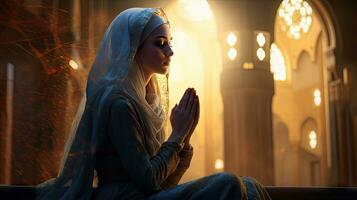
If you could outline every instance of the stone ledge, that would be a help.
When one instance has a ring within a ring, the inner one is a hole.
[[[273,200],[302,200],[300,199],[309,200],[341,200],[339,199],[348,200],[357,200],[357,187],[283,187],[267,186],[266,188]],[[0,200],[34,200],[36,196],[35,195],[35,186],[18,186],[0,185]]]

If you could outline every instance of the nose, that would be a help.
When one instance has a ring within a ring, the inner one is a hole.
[[[174,53],[172,49],[173,48],[169,46],[167,49],[166,53],[165,53],[167,57],[170,57],[174,55]]]

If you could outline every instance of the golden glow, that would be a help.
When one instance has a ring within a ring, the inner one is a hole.
[[[309,144],[312,149],[315,149],[317,145],[317,135],[315,131],[313,129],[311,132],[310,130],[309,137]]]
[[[77,70],[79,67],[79,66],[74,60],[70,60],[69,63],[69,64],[73,69]]]
[[[307,33],[312,23],[312,9],[311,7],[306,1],[302,0],[284,0],[281,4],[278,10],[278,14],[280,21],[281,29],[284,31],[288,30],[287,32],[288,36],[295,39],[299,39],[300,38],[302,33]]]
[[[227,43],[231,46],[234,46],[237,41],[237,38],[235,34],[231,32],[230,32],[227,37],[226,39]]]
[[[216,158],[222,158],[223,150],[221,146],[223,123],[219,114],[223,112],[223,106],[221,101],[220,88],[220,76],[222,69],[222,59],[229,60],[226,54],[230,47],[225,49],[223,57],[219,54],[219,39],[215,21],[213,20],[198,21],[199,18],[192,17],[192,9],[184,7],[190,4],[195,4],[192,0],[188,1],[179,1],[169,1],[165,7],[165,11],[171,23],[176,25],[171,27],[172,43],[174,54],[171,59],[171,63],[169,69],[169,111],[168,115],[175,104],[179,102],[187,87],[194,87],[200,98],[201,112],[199,123],[191,139],[191,145],[202,147],[195,154],[190,166],[190,172],[187,172],[181,181],[189,181],[206,175],[204,170],[206,163],[205,154],[213,152],[211,164],[214,165]],[[207,136],[205,133],[210,130],[216,130],[211,134],[216,139],[211,143],[218,142],[206,148]],[[171,133],[171,127],[168,119],[166,126],[167,126],[166,137]],[[227,46],[226,39],[228,32],[224,36],[219,38],[224,39],[223,44]],[[236,35],[239,43],[238,33]],[[201,2],[207,3],[205,0]],[[200,10],[195,11],[200,13]]]
[[[180,0],[180,3],[183,5],[184,11],[188,18],[195,21],[200,21],[211,20],[213,19],[213,15],[209,5],[207,1],[205,0]]]
[[[261,48],[259,48],[256,53],[259,60],[262,61],[263,61],[266,55],[265,56],[265,51]]]
[[[172,46],[173,44],[175,54],[180,54],[172,57],[173,61],[171,66],[170,67],[170,79],[173,81],[183,81],[184,79],[182,67],[179,67],[180,64],[182,65],[184,63],[180,63],[177,67],[175,60],[180,56],[184,57],[188,55],[183,55],[182,56],[183,52],[192,53],[194,54],[197,53],[191,50],[196,49],[190,45],[193,41],[192,42],[185,31],[183,30],[178,29],[173,31],[173,35],[175,39],[172,40]],[[191,49],[186,48],[190,46]]]
[[[233,47],[231,47],[228,51],[228,53],[227,54],[230,60],[234,60],[236,58],[237,54],[237,50]]]
[[[270,53],[270,69],[271,71],[274,75],[274,80],[283,81],[287,80],[286,79],[286,69],[285,60],[280,50],[274,42],[271,46]]]
[[[313,94],[314,98],[314,102],[316,106],[320,106],[321,102],[321,93],[319,89],[315,89],[314,93]]]
[[[254,64],[250,62],[246,62],[243,64],[243,68],[246,69],[253,69],[254,68]]]
[[[215,164],[215,169],[218,170],[223,170],[224,167],[224,163],[222,159],[216,159]]]
[[[258,34],[256,39],[259,46],[262,47],[263,47],[263,46],[266,42],[265,35],[264,37],[263,33],[260,33]]]

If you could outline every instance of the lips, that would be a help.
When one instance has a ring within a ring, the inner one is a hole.
[[[170,60],[168,61],[163,62],[163,64],[168,66],[169,64],[170,66]]]

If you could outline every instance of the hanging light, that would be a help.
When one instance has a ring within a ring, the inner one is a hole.
[[[312,15],[313,11],[310,5],[304,0],[283,0],[278,10],[278,14],[280,21],[281,29],[284,31],[288,30],[287,33],[288,36],[295,39],[299,39],[300,38],[302,33],[307,33],[309,30],[312,24]]]

